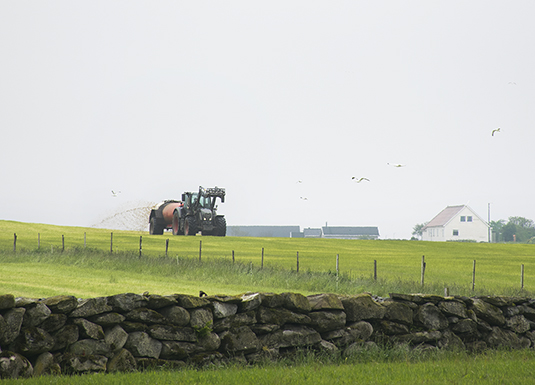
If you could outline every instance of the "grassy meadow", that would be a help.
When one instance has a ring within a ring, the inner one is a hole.
[[[535,245],[437,242],[382,240],[349,240],[329,239],[174,236],[168,232],[163,235],[150,235],[146,232],[120,231],[91,228],[54,226],[0,220],[0,291],[17,295],[40,297],[61,294],[70,294],[83,297],[115,294],[119,292],[151,292],[161,294],[182,293],[197,294],[200,289],[209,293],[236,294],[248,291],[270,291],[274,292],[295,291],[307,294],[320,292],[357,293],[368,291],[377,295],[386,295],[390,292],[421,292],[443,294],[446,286],[452,294],[502,294],[507,295],[528,294],[535,289]],[[422,255],[426,263],[424,287],[420,286]],[[473,260],[476,260],[475,293],[472,289]],[[521,265],[524,265],[524,290],[521,292]],[[373,280],[375,260],[377,264],[377,280]],[[339,275],[335,274],[338,254]],[[140,236],[142,241],[141,258],[139,254]],[[14,253],[14,234],[18,234]],[[170,240],[166,256],[166,239]]]

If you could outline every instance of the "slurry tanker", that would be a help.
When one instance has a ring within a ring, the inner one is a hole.
[[[149,218],[150,230],[150,234],[163,234],[165,229],[171,229],[174,235],[195,235],[200,231],[203,235],[226,236],[226,220],[224,216],[217,214],[216,198],[220,198],[222,204],[225,199],[225,189],[216,187],[204,189],[201,185],[198,192],[184,192],[182,195],[182,200],[167,200],[159,203],[152,209]]]

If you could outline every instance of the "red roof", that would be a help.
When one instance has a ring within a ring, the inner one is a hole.
[[[456,206],[448,206],[432,219],[425,227],[431,227],[442,226],[446,225],[449,221],[465,207],[464,205],[460,205]]]

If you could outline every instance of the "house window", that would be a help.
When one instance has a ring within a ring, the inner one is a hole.
[[[467,222],[472,222],[472,216],[468,216],[467,218]]]
[[[459,235],[459,231],[457,230],[453,230],[453,236],[458,236]]]
[[[465,222],[466,221],[466,217],[465,216],[461,216],[460,219],[461,222]]]

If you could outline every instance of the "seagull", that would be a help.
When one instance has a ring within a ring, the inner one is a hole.
[[[308,198],[304,197],[300,197],[300,199],[304,200],[308,200]]]
[[[508,84],[514,85],[518,84],[515,82],[509,82]]]
[[[117,197],[119,193],[120,195],[121,191],[114,192],[116,191],[111,190],[111,192],[113,196],[113,197]]]
[[[296,183],[300,184],[301,183],[303,182],[300,180],[299,179]]]
[[[397,168],[401,167],[405,167],[405,165],[401,164],[393,164],[387,163],[387,165],[390,165],[394,167],[399,167]]]
[[[491,135],[494,136],[495,132],[500,132],[500,128],[499,128],[492,130],[492,131]]]
[[[358,178],[354,176],[353,175],[352,180],[356,180],[356,182],[359,183],[363,181],[371,181],[368,178],[362,177],[357,180],[356,179]]]

